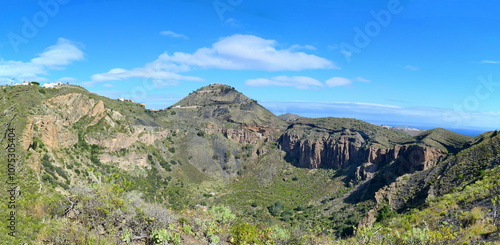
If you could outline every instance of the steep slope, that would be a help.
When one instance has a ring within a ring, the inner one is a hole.
[[[455,190],[459,187],[473,183],[482,178],[485,170],[493,168],[500,164],[500,137],[490,135],[489,137],[456,154],[450,155],[446,160],[439,163],[438,165],[431,169],[414,174],[405,178],[406,180],[400,179],[392,185],[380,191],[378,195],[381,199],[384,195],[385,200],[392,205],[395,210],[401,210],[410,207],[422,204],[428,196],[441,196]],[[393,192],[387,191],[395,186],[399,186]]]
[[[472,137],[463,135],[444,129],[440,128],[436,128],[431,130],[425,131],[415,136],[416,141],[431,147],[435,147],[448,152],[454,153],[461,149],[468,142],[472,139]]]
[[[233,88],[222,84],[212,84],[201,88],[193,92],[183,99],[172,106],[171,109],[173,109],[182,117],[190,119],[196,118],[214,121],[214,122],[221,121],[237,123],[245,126],[267,128],[283,128],[286,124],[273,114],[253,100],[240,93]]]
[[[349,241],[353,243],[360,242],[363,236],[378,229],[377,234],[373,236],[370,244],[392,244],[399,239],[405,242],[413,241],[422,244],[441,244],[448,243],[459,244],[468,243],[481,244],[487,241],[499,241],[498,230],[498,212],[500,196],[500,137],[492,132],[481,135],[482,140],[469,148],[461,151],[442,162],[432,169],[400,177],[392,184],[379,190],[376,194],[377,205],[361,223],[358,235]],[[401,216],[390,210],[401,212],[405,211]],[[372,227],[373,222],[382,222],[376,224]]]

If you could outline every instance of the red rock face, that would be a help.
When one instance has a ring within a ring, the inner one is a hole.
[[[295,159],[295,166],[314,169],[321,168],[340,169],[352,165],[360,165],[364,163],[371,163],[377,165],[391,162],[397,160],[402,163],[401,167],[408,170],[404,172],[412,172],[427,169],[435,165],[446,153],[438,149],[417,145],[397,145],[387,148],[380,148],[372,146],[368,146],[362,137],[350,136],[342,136],[338,139],[334,139],[326,137],[319,139],[300,139],[297,135],[286,133],[281,137],[280,143],[281,149],[287,152],[289,158]]]

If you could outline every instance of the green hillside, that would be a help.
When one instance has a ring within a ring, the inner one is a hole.
[[[498,161],[499,137],[495,131],[472,138],[441,129],[429,130],[414,137],[355,119],[339,118],[296,118],[286,121],[274,115],[255,101],[226,85],[214,84],[199,89],[165,110],[149,110],[134,102],[109,99],[89,92],[81,87],[69,85],[51,89],[35,86],[4,86],[0,88],[0,124],[2,130],[0,158],[6,163],[4,171],[0,171],[0,189],[9,190],[2,200],[0,239],[6,244],[153,244],[434,244],[499,241],[494,213],[498,192]],[[377,222],[363,222],[372,216]]]

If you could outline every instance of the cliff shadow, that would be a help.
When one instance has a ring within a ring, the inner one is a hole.
[[[418,169],[408,168],[408,164],[401,160],[398,160],[381,167],[377,172],[374,177],[363,182],[362,184],[358,185],[354,191],[350,193],[348,197],[344,199],[344,203],[354,204],[365,201],[375,199],[375,193],[385,186],[387,186],[396,181],[397,178],[407,173],[413,173]],[[353,177],[349,178],[348,174],[344,180],[353,181]]]

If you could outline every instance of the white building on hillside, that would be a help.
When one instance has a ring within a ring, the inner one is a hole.
[[[27,86],[32,84],[28,82],[24,82],[21,84],[17,83],[13,85],[16,86]]]
[[[60,82],[56,82],[58,83],[46,83],[42,86],[45,88],[58,88],[63,86],[64,84]]]

